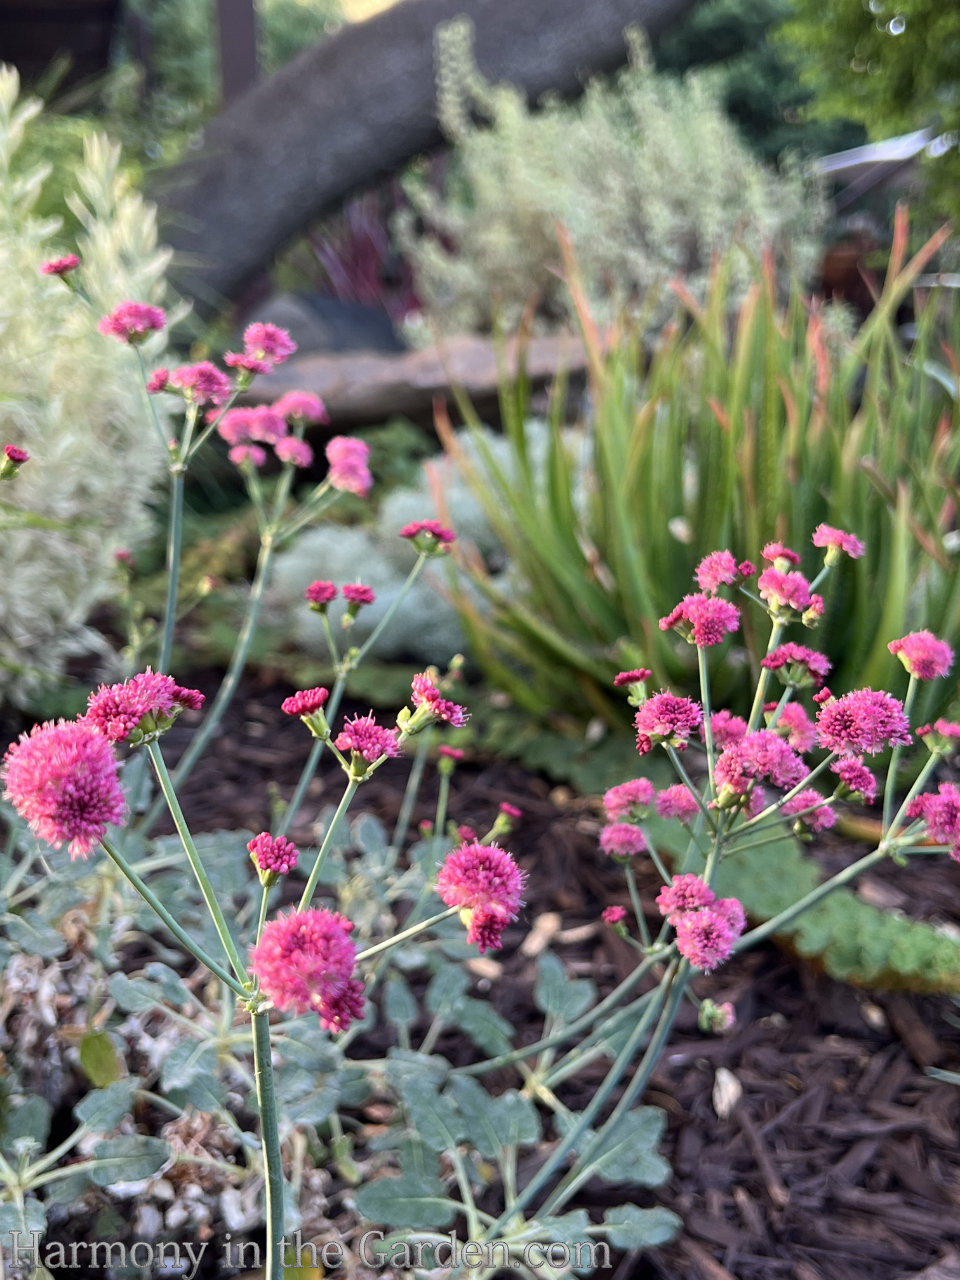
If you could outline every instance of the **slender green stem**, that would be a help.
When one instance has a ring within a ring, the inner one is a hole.
[[[142,382],[144,386],[144,393],[148,406],[151,420],[157,433],[162,448],[165,454],[169,454],[170,444],[159,417],[154,399],[146,390],[146,385],[149,376],[142,352],[139,346],[134,347],[138,361]]]
[[[544,1050],[574,1038],[604,1016],[636,988],[650,970],[664,960],[663,956],[651,956],[642,961],[617,987],[595,1006],[566,1026],[533,1044],[512,1050],[481,1062],[454,1068],[451,1074],[475,1075],[483,1074],[540,1054]]]
[[[391,937],[356,954],[356,962],[360,963],[384,951],[393,946],[419,934],[457,913],[459,908],[453,906],[425,920],[411,926]]]
[[[246,969],[190,832],[183,814],[171,779],[168,773],[158,743],[154,741],[149,743],[147,748],[159,782],[162,794],[167,804],[185,852],[224,949],[225,953],[241,982],[246,980]]]
[[[263,885],[255,937],[255,944],[259,944],[265,923],[268,906],[269,896],[269,889]]]
[[[421,553],[411,570],[397,595],[376,627],[352,659],[351,667],[356,669],[390,623],[419,575],[428,557]]]
[[[806,775],[802,780],[759,813],[745,822],[737,831],[737,835],[748,830],[753,833],[761,823],[780,811],[783,805],[808,787],[814,779],[826,769],[836,758],[836,753],[831,752],[828,756]]]
[[[761,666],[755,695],[748,721],[748,732],[753,732],[759,727],[767,689],[771,673],[769,669]],[[784,623],[774,620],[767,648],[767,655],[774,651],[780,644],[784,630]]]
[[[541,1216],[549,1215],[560,1209],[593,1174],[591,1154],[619,1124],[646,1086],[672,1030],[676,1015],[683,1000],[689,978],[689,963],[685,960],[674,963],[663,979],[661,990],[669,988],[669,994],[655,1030],[631,1081],[608,1118],[579,1156],[576,1167],[567,1174],[539,1211]]]
[[[208,955],[178,923],[122,855],[106,838],[101,838],[100,844],[123,875],[153,910],[177,940],[201,963],[238,995],[246,1000],[250,992],[218,962]]]
[[[932,752],[901,804],[889,828],[885,827],[883,831],[884,836],[889,835],[890,830],[896,830],[900,825],[912,800],[921,792],[929,777],[940,761],[941,757],[939,753]]]
[[[263,1274],[264,1280],[282,1280],[283,1265],[282,1244],[284,1229],[283,1185],[282,1157],[279,1136],[278,1113],[274,1084],[269,1023],[269,1015],[265,1012],[252,1013],[252,1024],[256,1087],[261,1129],[261,1141],[265,1168],[267,1237],[266,1262]]]
[[[244,670],[256,629],[270,565],[275,547],[272,539],[265,537],[262,541],[255,575],[244,618],[228,668],[217,694],[199,729],[172,774],[174,784],[180,786],[189,775],[196,761],[217,729],[235,693]],[[144,818],[141,830],[146,835],[156,821],[162,809],[162,800],[159,796]]]
[[[703,731],[707,757],[709,784],[712,797],[716,799],[715,764],[715,756],[711,717],[712,713],[711,706],[708,661],[705,647],[697,646],[698,665],[703,713]]]
[[[632,865],[628,863],[625,867],[625,875],[632,906],[636,919],[641,938],[645,946],[650,946],[650,938],[638,890],[635,873]]]
[[[408,778],[401,807],[392,834],[389,850],[391,865],[395,863],[398,854],[406,837],[415,803],[421,787],[429,750],[433,736],[430,730],[426,728],[420,736],[417,742],[414,758]]]
[[[170,467],[170,502],[167,551],[167,586],[162,636],[157,670],[168,674],[176,620],[182,552],[183,510],[185,471],[183,464],[178,462]]]
[[[453,1167],[466,1217],[468,1235],[469,1239],[476,1239],[480,1232],[480,1220],[468,1173],[463,1156],[458,1148],[452,1148],[447,1153]]]
[[[891,754],[884,791],[882,818],[882,831],[886,834],[890,829],[890,820],[893,812],[896,784],[899,762],[902,751],[902,746],[898,743],[892,747]],[[913,702],[915,697],[918,684],[917,677],[911,673],[903,706],[905,716],[909,722]]]
[[[536,1174],[518,1195],[510,1212],[504,1211],[484,1238],[496,1238],[496,1234],[504,1227],[509,1217],[525,1208],[549,1181],[571,1151],[575,1149],[617,1085],[646,1035],[650,1025],[659,1012],[666,992],[667,977],[656,990],[657,994],[638,1021],[631,1034],[608,1071],[604,1080],[578,1118]]]
[[[329,824],[297,909],[302,912],[308,907],[316,887],[322,866],[341,818],[346,814],[359,785],[357,781],[350,779],[333,818]]]

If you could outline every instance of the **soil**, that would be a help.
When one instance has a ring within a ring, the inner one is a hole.
[[[674,1170],[670,1184],[656,1191],[588,1183],[577,1203],[594,1214],[626,1200],[670,1206],[683,1218],[684,1231],[672,1245],[639,1255],[615,1255],[609,1280],[902,1280],[960,1280],[960,1152],[956,1137],[960,1088],[926,1074],[928,1068],[960,1069],[960,1008],[952,1000],[858,991],[837,983],[767,944],[697,981],[698,993],[735,1004],[738,1022],[731,1034],[715,1038],[697,1031],[693,1009],[683,1013],[644,1099],[667,1111],[668,1129],[662,1152]],[[454,776],[450,811],[455,820],[485,831],[502,800],[521,808],[524,817],[507,842],[529,874],[526,912],[520,925],[506,934],[499,975],[489,982],[489,999],[518,1028],[518,1044],[537,1040],[543,1023],[531,1000],[537,942],[547,939],[570,971],[608,988],[633,968],[633,951],[598,921],[603,906],[629,903],[618,869],[597,856],[598,806],[517,766],[483,759],[463,763]],[[304,759],[304,742],[278,708],[289,688],[248,678],[216,741],[180,793],[194,830],[265,826],[264,778],[270,777],[289,795]],[[960,869],[946,859],[922,858],[905,870],[890,866],[871,875],[864,892],[911,915],[960,927]],[[356,805],[392,823],[401,802],[407,769],[391,762],[360,790]],[[342,774],[330,770],[317,777],[290,835],[305,838],[316,809],[340,798]],[[565,1085],[564,1101],[582,1106],[606,1070],[603,1062]],[[189,740],[190,728],[180,722],[164,740],[170,759]],[[833,864],[867,850],[834,842],[822,855]],[[651,869],[639,874],[643,900],[652,902],[659,883]],[[427,784],[413,822],[432,815],[435,794]],[[520,1083],[504,1071],[503,1087]],[[336,1184],[324,1193],[336,1206]]]

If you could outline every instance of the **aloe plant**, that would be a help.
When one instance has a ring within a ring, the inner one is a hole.
[[[960,557],[952,534],[960,463],[960,364],[951,346],[941,342],[934,304],[919,313],[916,343],[908,355],[898,337],[894,313],[947,235],[945,227],[907,262],[907,217],[900,209],[885,285],[871,317],[848,339],[831,331],[830,314],[791,284],[784,303],[771,259],[756,263],[753,282],[731,321],[729,256],[716,263],[702,304],[677,282],[675,318],[650,345],[632,328],[602,340],[587,307],[569,246],[565,241],[567,276],[587,351],[592,408],[582,436],[588,460],[586,493],[563,426],[566,397],[562,378],[554,387],[551,407],[552,443],[546,468],[536,471],[526,463],[530,390],[522,369],[501,384],[500,409],[516,465],[504,470],[484,443],[476,413],[462,394],[456,402],[476,444],[473,462],[460,447],[445,412],[438,413],[437,430],[480,497],[511,561],[510,588],[495,584],[475,558],[461,553],[460,565],[491,607],[481,612],[459,581],[453,595],[485,674],[533,714],[613,715],[608,689],[617,669],[639,665],[650,667],[658,684],[695,688],[697,670],[689,648],[656,624],[691,587],[693,569],[706,548],[730,547],[735,554],[777,538],[802,553],[810,530],[822,522],[854,530],[870,546],[869,560],[844,566],[831,585],[820,641],[834,664],[830,685],[838,690],[890,680],[895,670],[885,639],[922,626],[951,637],[960,624]],[[736,678],[736,654],[711,674],[719,697],[727,697]],[[763,650],[748,632],[742,659],[756,669]]]

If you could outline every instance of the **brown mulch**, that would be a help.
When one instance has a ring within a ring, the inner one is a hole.
[[[668,1205],[684,1218],[682,1237],[666,1249],[616,1260],[613,1280],[647,1276],[667,1280],[880,1280],[960,1280],[960,1153],[957,1142],[960,1089],[925,1074],[929,1066],[960,1070],[959,1009],[949,1000],[856,991],[765,945],[698,983],[701,994],[735,1003],[739,1023],[733,1034],[717,1039],[698,1032],[692,1010],[685,1011],[644,1099],[664,1109],[670,1119],[663,1153],[675,1170],[671,1182],[658,1192],[590,1183],[576,1206],[598,1211],[627,1199]],[[602,906],[627,899],[616,869],[597,859],[597,806],[514,765],[482,761],[457,770],[450,810],[453,819],[485,830],[503,799],[523,809],[524,819],[508,843],[530,874],[526,920],[508,944],[502,979],[491,984],[490,998],[519,1028],[518,1042],[536,1040],[541,1023],[529,997],[535,965],[529,935],[545,936],[570,969],[609,986],[630,970],[633,953],[597,920]],[[265,826],[265,776],[289,793],[304,757],[304,741],[278,709],[286,689],[248,683],[216,745],[182,791],[183,806],[196,827]],[[907,869],[885,868],[870,878],[870,899],[900,906],[912,915],[960,925],[960,870],[945,859],[918,859]],[[401,764],[385,766],[359,793],[356,805],[391,822],[398,808],[407,770]],[[308,838],[310,820],[320,807],[338,800],[343,776],[328,767],[315,782],[292,834]],[[606,1068],[599,1063],[594,1074],[572,1080],[566,1100],[573,1105],[589,1097]],[[730,1072],[740,1098],[726,1108],[717,1098],[718,1073]],[[428,782],[416,820],[431,815],[434,794]],[[657,888],[655,875],[640,888],[650,902]],[[844,852],[835,842],[826,859],[835,862]]]

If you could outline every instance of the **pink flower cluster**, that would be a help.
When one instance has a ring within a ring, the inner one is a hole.
[[[248,842],[247,847],[258,870],[276,875],[285,875],[295,869],[299,855],[299,851],[294,843],[282,836],[273,837],[267,832],[262,832]]]
[[[308,690],[300,690],[285,699],[281,705],[282,712],[290,716],[307,716],[323,708],[329,696],[327,688],[321,687],[316,687]]]
[[[907,816],[912,819],[922,818],[925,823],[927,837],[941,844],[950,845],[950,857],[960,862],[960,790],[952,783],[941,783],[937,793],[925,793],[916,797],[907,808]]]
[[[151,332],[162,330],[167,322],[163,309],[147,304],[129,301],[120,304],[113,311],[98,322],[98,330],[105,335],[113,336],[131,345],[137,345],[143,342]]]
[[[357,608],[373,604],[375,600],[375,594],[370,587],[360,583],[344,584],[341,590],[342,595],[355,612]]]
[[[702,722],[703,712],[699,704],[687,698],[661,691],[641,704],[633,720],[637,731],[637,750],[639,754],[646,754],[657,744],[664,743],[679,750],[685,749],[690,736]]]
[[[890,642],[888,646],[890,653],[898,657],[909,674],[919,679],[928,680],[944,676],[948,673],[953,663],[954,655],[952,648],[945,642],[940,640],[927,630],[922,630]]]
[[[763,570],[758,579],[759,594],[773,614],[780,615],[790,610],[801,614],[812,608],[822,611],[823,604],[821,596],[811,595],[810,585],[804,575],[796,571],[783,571],[775,567]]]
[[[238,368],[248,374],[268,374],[278,365],[285,362],[297,349],[297,345],[286,331],[271,323],[254,323],[247,327],[243,334],[244,349],[242,353],[226,352],[223,361],[230,367]]]
[[[434,681],[434,672],[422,672],[413,677],[411,698],[413,706],[417,708],[427,706],[434,720],[448,723],[454,727],[462,727],[471,716],[463,706],[443,697],[440,690]]]
[[[831,664],[825,655],[800,644],[789,642],[782,644],[764,657],[760,662],[763,667],[777,672],[778,676],[783,683],[797,688],[810,686],[820,688],[831,668]]]
[[[711,731],[714,743],[720,750],[741,740],[747,732],[747,722],[741,717],[735,715],[724,708],[711,714],[710,721]]]
[[[436,520],[424,520],[409,523],[400,529],[400,536],[411,541],[414,547],[421,555],[442,555],[456,539],[456,535]]]
[[[907,718],[899,701],[885,692],[862,688],[825,702],[820,706],[817,717],[817,737],[820,746],[841,755],[858,756],[878,753],[893,745],[907,745],[912,741]]]
[[[618,822],[636,813],[645,811],[654,800],[654,786],[647,778],[639,778],[615,786],[607,790],[603,798],[603,804],[606,817],[611,822]]]
[[[696,816],[699,811],[699,806],[696,799],[685,784],[675,784],[666,788],[656,795],[656,809],[659,816],[668,819],[673,818],[685,822]]]
[[[662,888],[656,900],[661,914],[676,929],[677,950],[695,967],[709,973],[730,956],[735,942],[745,927],[745,915],[741,903],[735,898],[717,900],[713,892],[705,882],[694,874],[673,876],[671,885]]]
[[[525,877],[510,853],[495,844],[485,845],[470,839],[448,854],[438,874],[437,890],[444,904],[459,909],[461,919],[468,929],[467,942],[477,945],[482,955],[487,949],[500,949],[502,934],[508,923],[516,918],[521,905]]]
[[[396,757],[400,753],[396,729],[380,727],[372,714],[357,715],[351,720],[346,720],[334,744],[341,752],[350,751],[369,763],[374,763],[383,756]]]
[[[362,1018],[364,1009],[363,984],[354,975],[356,948],[349,936],[353,923],[337,913],[318,908],[281,915],[265,926],[259,942],[250,952],[250,966],[264,993],[278,1009],[298,1013],[317,1012],[323,1028],[333,1031],[345,1030],[353,1020]]]
[[[725,748],[717,759],[715,771],[716,783],[722,793],[725,789],[728,796],[745,796],[756,783],[768,781],[774,786],[788,788],[797,784],[806,775],[807,770],[801,759],[775,731],[764,729],[746,735],[740,741]]]
[[[323,611],[326,605],[332,602],[338,596],[338,589],[332,581],[318,580],[310,584],[305,590],[305,597],[311,606],[318,611]]]
[[[801,704],[790,702],[781,708],[776,724],[769,727],[785,738],[789,746],[798,752],[803,753],[810,750],[816,742],[816,727]],[[764,710],[772,712],[776,711],[777,703],[765,704]]]
[[[707,555],[698,565],[695,574],[701,591],[715,594],[721,585],[734,585],[753,575],[757,570],[750,561],[744,561],[738,564],[729,550],[718,550]]]
[[[271,445],[279,462],[301,468],[309,467],[313,461],[313,451],[310,445],[296,435],[289,435],[289,421],[298,417],[284,401],[296,397],[314,401],[322,408],[318,398],[302,393],[290,393],[272,405],[234,408],[222,415],[217,426],[218,433],[231,447],[228,455],[235,464],[248,461],[258,468],[266,463],[266,450],[253,442]]]
[[[877,791],[877,780],[859,757],[847,756],[834,761],[830,766],[830,770],[837,775],[843,788],[853,796],[861,796],[865,804],[873,804]]]
[[[110,686],[103,685],[89,697],[85,717],[108,740],[115,743],[124,742],[133,736],[136,741],[150,740],[167,729],[184,709],[200,710],[205,698],[199,691],[180,687],[171,676],[147,669],[126,681]]]
[[[816,832],[832,827],[836,820],[836,816],[826,799],[814,788],[806,788],[782,805],[782,814],[787,817],[797,817],[797,821],[811,831]]]
[[[366,443],[352,437],[336,436],[329,440],[325,448],[325,453],[329,467],[327,479],[332,487],[341,491],[353,493],[360,497],[365,497],[374,483],[368,465],[369,447]]]
[[[55,275],[62,278],[74,271],[80,265],[80,259],[76,254],[72,253],[41,263],[40,272],[45,275]]]
[[[108,826],[122,823],[124,812],[124,797],[119,781],[117,764],[109,740],[87,719],[68,722],[62,720],[37,725],[8,748],[3,763],[4,796],[37,836],[58,850],[66,843],[72,859],[87,856],[91,847],[105,835]]]
[[[862,556],[865,550],[865,544],[854,535],[825,524],[820,524],[814,532],[812,538],[813,546],[827,548],[827,560],[832,564],[831,551],[837,554],[844,553],[852,559],[856,559]]]
[[[738,630],[740,613],[736,606],[721,598],[704,594],[686,595],[670,614],[658,620],[660,630],[676,630],[686,639],[698,647],[709,647],[722,643],[727,634]]]
[[[611,857],[628,859],[634,855],[646,852],[648,846],[642,831],[639,827],[627,822],[615,822],[602,827],[599,840],[601,851]]]

